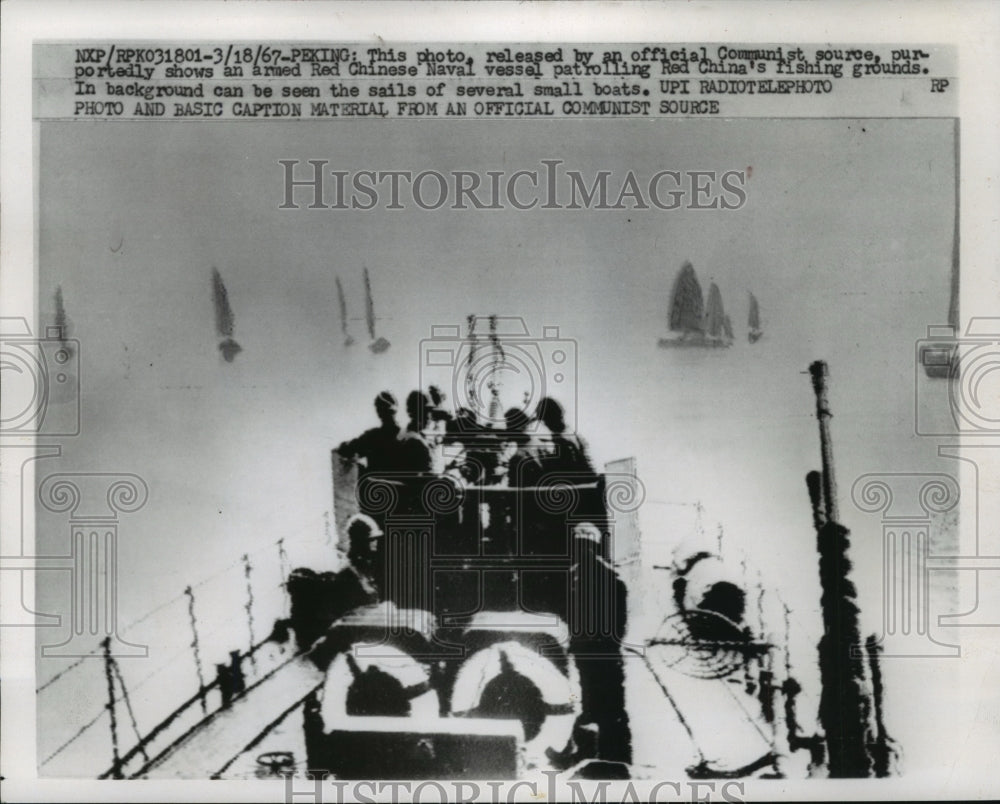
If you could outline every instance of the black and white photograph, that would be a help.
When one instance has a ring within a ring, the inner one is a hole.
[[[2,771],[49,785],[87,779],[172,800],[174,783],[239,782],[259,800],[758,800],[800,796],[990,798],[1000,719],[996,633],[1000,544],[994,544],[996,396],[996,195],[967,204],[982,127],[958,103],[969,60],[947,36],[852,43],[681,37],[664,26],[615,38],[507,41],[358,34],[356,21],[300,34],[175,33],[36,37],[31,43],[31,162],[25,245],[29,307],[3,310],[4,608],[0,637],[17,640],[17,682],[33,766]],[[5,201],[6,237],[18,226]]]

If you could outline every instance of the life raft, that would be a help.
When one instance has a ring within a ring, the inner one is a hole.
[[[528,767],[547,765],[551,756],[564,753],[569,745],[581,707],[581,696],[578,674],[572,659],[567,663],[565,675],[552,661],[521,642],[511,640],[496,642],[472,654],[459,669],[454,682],[450,702],[450,714],[455,717],[516,718],[521,721],[524,731],[524,758]]]
[[[357,643],[335,657],[327,670],[321,695],[320,714],[324,730],[328,732],[357,716],[391,716],[421,718],[436,718],[440,715],[438,693],[431,687],[429,667],[401,649],[390,645],[381,645],[377,652],[370,652],[371,644]]]

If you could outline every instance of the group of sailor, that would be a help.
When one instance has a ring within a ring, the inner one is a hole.
[[[434,385],[425,393],[416,389],[406,397],[406,410],[409,420],[404,429],[396,421],[398,406],[395,395],[385,390],[374,399],[379,425],[340,445],[337,450],[342,460],[363,462],[365,474],[411,473],[418,474],[444,474],[467,485],[506,485],[512,487],[530,487],[545,475],[555,473],[569,477],[591,477],[595,474],[584,441],[567,428],[563,406],[552,398],[542,398],[531,415],[521,408],[511,408],[505,413],[504,427],[494,428],[481,421],[473,409],[461,408],[453,414],[443,407],[444,396]]]

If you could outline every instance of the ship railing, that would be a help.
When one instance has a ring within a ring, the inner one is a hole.
[[[43,775],[93,774],[94,757],[107,750],[112,761],[98,778],[126,778],[138,762],[147,763],[163,743],[173,744],[174,735],[232,702],[266,665],[260,650],[273,642],[272,624],[288,615],[286,580],[290,567],[288,552],[298,541],[309,542],[303,535],[271,540],[245,553],[220,570],[186,587],[183,591],[127,625],[118,628],[117,636],[126,636],[135,644],[155,634],[157,641],[148,658],[162,659],[153,666],[132,656],[117,655],[114,639],[108,636],[86,654],[75,657],[36,688],[41,719],[53,715],[48,746],[40,747],[39,768]],[[99,700],[104,703],[88,713],[78,705],[66,706],[64,701]],[[65,716],[70,712],[83,714],[75,721]],[[242,635],[244,647],[232,650]],[[39,668],[56,659],[45,658]],[[180,698],[181,704],[164,711]]]
[[[243,673],[244,662],[251,659],[274,638],[270,635],[245,652],[233,651],[231,665],[217,664],[217,673],[213,680],[203,685],[191,696],[154,726],[127,751],[113,762],[111,766],[100,775],[99,779],[125,779],[127,766],[142,755],[144,762],[141,768],[128,776],[138,776],[208,719],[221,710],[227,707],[248,688]],[[204,702],[208,694],[219,690],[220,702],[214,709],[209,709],[197,722],[151,756],[149,750],[182,716]]]

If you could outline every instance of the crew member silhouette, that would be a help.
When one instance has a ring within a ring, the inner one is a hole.
[[[367,430],[355,439],[343,442],[338,448],[339,455],[345,460],[364,460],[367,474],[397,471],[399,467],[400,439],[401,431],[395,419],[397,408],[397,401],[391,392],[383,391],[374,400],[375,409],[380,422],[380,426]]]
[[[622,646],[627,624],[627,588],[612,565],[603,556],[602,533],[596,525],[585,521],[573,529],[573,551],[575,560],[570,572],[570,608],[568,615],[570,634],[569,650],[575,658],[580,677],[582,711],[578,727],[597,726],[597,754],[600,759],[627,764],[631,762],[631,733],[625,705],[625,679]]]

